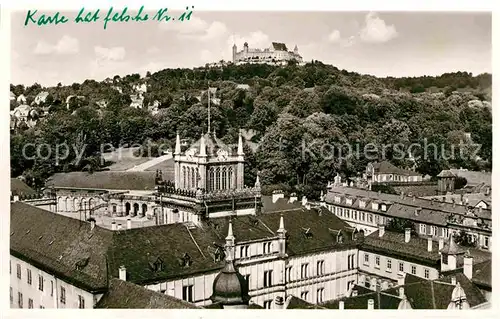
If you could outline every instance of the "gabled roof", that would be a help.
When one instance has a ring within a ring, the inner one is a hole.
[[[396,296],[383,292],[370,290],[369,292],[365,291],[361,292],[356,296],[345,297],[340,299],[335,300],[324,303],[321,305],[325,308],[332,309],[339,309],[339,301],[344,301],[344,309],[368,309],[368,300],[372,299],[374,302],[374,309],[397,309],[402,299]]]
[[[23,181],[17,178],[11,178],[11,194],[15,196],[27,196],[35,195],[37,192],[30,187]]]
[[[288,50],[285,44],[283,43],[272,42],[272,47],[273,45],[274,50],[283,51],[288,51]]]
[[[463,254],[465,253],[465,249],[456,244],[454,237],[455,236],[450,236],[450,240],[446,243],[441,251],[442,252],[449,255],[454,255]]]
[[[80,287],[84,287],[91,292],[105,289],[107,285],[106,267],[106,252],[112,241],[112,231],[96,226],[92,231],[89,223],[57,214],[20,202],[15,202],[11,204],[10,225],[10,248],[11,254],[36,266],[51,274],[55,274],[59,277]],[[77,263],[83,261],[84,266],[82,270],[77,269]]]
[[[200,308],[190,303],[162,293],[154,291],[133,283],[114,278],[110,280],[109,288],[96,305],[96,308],[119,309],[193,309]]]
[[[323,307],[308,302],[302,299],[292,295],[293,296],[290,296],[286,303],[286,309],[324,309]]]
[[[443,170],[436,176],[441,178],[450,177],[456,177],[455,173],[454,175],[450,170]]]
[[[473,271],[472,282],[481,287],[486,287],[491,289],[492,285],[492,274],[491,259],[490,259],[483,262],[476,264],[473,265]]]
[[[54,174],[47,183],[47,186],[79,188],[102,189],[129,190],[155,190],[155,171],[147,171],[139,172],[127,171],[123,172],[113,171],[101,171],[92,173],[82,172],[58,173]],[[164,179],[169,179],[169,176],[164,176]]]
[[[262,207],[262,211],[265,213],[272,212],[276,212],[295,209],[302,209],[302,205],[300,200],[298,200],[292,203],[289,202],[289,198],[280,198],[274,203],[273,204],[272,197],[273,196],[264,195],[266,196],[261,196]]]

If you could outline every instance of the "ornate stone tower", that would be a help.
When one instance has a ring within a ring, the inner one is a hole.
[[[232,51],[232,59],[233,63],[236,63],[237,48],[236,44],[233,44]]]
[[[202,189],[205,194],[227,190],[242,190],[244,186],[244,156],[241,132],[239,136],[238,148],[236,153],[213,134],[208,133],[201,136],[199,140],[193,144],[181,155],[180,137],[177,136],[176,146],[174,155],[175,169],[175,186],[177,189],[192,190]]]

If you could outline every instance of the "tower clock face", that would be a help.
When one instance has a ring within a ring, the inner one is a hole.
[[[224,150],[220,150],[217,152],[218,158],[218,160],[223,161],[227,160],[228,154],[228,152]]]

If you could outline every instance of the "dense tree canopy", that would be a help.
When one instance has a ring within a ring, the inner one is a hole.
[[[491,74],[474,76],[466,72],[448,73],[437,77],[399,78],[378,78],[346,71],[315,61],[302,66],[292,64],[282,67],[266,65],[232,65],[220,68],[168,69],[148,74],[144,79],[138,74],[110,78],[100,82],[89,80],[67,86],[43,87],[36,83],[31,86],[11,85],[11,91],[17,96],[24,94],[30,104],[41,91],[48,91],[50,97],[40,107],[51,105],[50,111],[33,128],[19,127],[11,136],[11,175],[35,177],[41,183],[54,172],[77,170],[93,171],[106,164],[100,161],[101,144],[120,145],[146,145],[166,142],[172,145],[177,131],[184,138],[194,140],[207,131],[208,97],[205,91],[209,86],[219,88],[211,105],[211,129],[228,144],[236,141],[239,129],[253,129],[259,146],[255,153],[249,148],[245,149],[248,161],[246,176],[250,186],[258,173],[263,186],[279,184],[284,188],[315,196],[338,172],[345,177],[358,175],[370,161],[385,159],[404,167],[409,153],[416,159],[417,171],[434,176],[443,169],[456,166],[472,169],[490,169],[492,156],[492,112],[483,102],[491,99]],[[143,110],[129,107],[135,85],[147,85]],[[62,143],[81,150],[81,156],[74,151],[56,162],[57,145]],[[44,143],[51,156],[38,156],[34,147],[26,148],[27,143]],[[155,101],[159,102],[159,112],[153,115],[146,107]],[[237,88],[237,84],[249,84],[249,89]],[[482,145],[477,152],[473,143]],[[106,107],[99,105],[100,101],[107,101]],[[462,147],[462,156],[458,155],[460,143]],[[28,156],[23,156],[23,148],[27,150]]]

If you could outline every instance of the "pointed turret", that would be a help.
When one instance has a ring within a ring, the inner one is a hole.
[[[279,225],[279,229],[277,231],[278,235],[279,253],[282,257],[286,256],[286,230],[284,224],[284,219],[283,214],[281,214],[280,219]]]
[[[255,183],[254,187],[258,189],[260,189],[261,186],[260,183],[259,175],[257,174]]]
[[[239,133],[238,144],[238,148],[237,155],[244,155],[243,148],[243,144],[241,130]]]
[[[279,229],[277,231],[278,233],[282,233],[286,232],[284,225],[284,218],[282,214],[281,213],[279,225]]]
[[[181,148],[180,137],[178,133],[177,132],[176,141],[175,150],[174,155],[180,155],[181,153]]]

